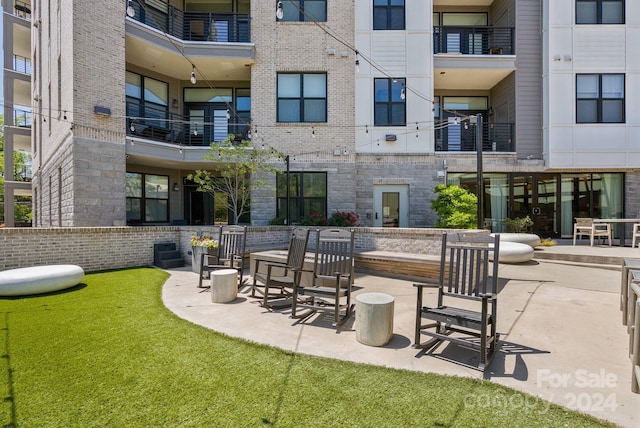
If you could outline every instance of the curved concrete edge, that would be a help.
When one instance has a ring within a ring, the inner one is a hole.
[[[72,287],[80,283],[84,277],[84,271],[80,266],[74,265],[48,265],[14,269],[0,272],[0,296],[15,296],[39,294],[57,291]]]

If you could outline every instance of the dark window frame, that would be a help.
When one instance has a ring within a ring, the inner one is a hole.
[[[397,30],[401,31],[406,29],[406,2],[402,0],[402,5],[392,4],[393,0],[378,0],[381,1],[385,1],[385,4],[376,4],[376,0],[373,1],[373,13],[372,20],[373,18],[372,26],[373,30]],[[401,25],[394,25],[394,11],[397,13],[400,9],[403,17]],[[384,20],[384,23],[380,22]]]
[[[140,177],[141,183],[141,196],[126,196],[127,206],[129,201],[139,201],[140,211],[140,217],[136,219],[128,218],[128,209],[127,212],[127,224],[160,224],[169,223],[170,215],[170,206],[171,184],[169,175],[159,174],[150,174],[131,171],[127,171],[127,174],[134,174]],[[166,177],[167,183],[167,197],[165,198],[146,196],[146,177],[149,175],[160,177]],[[166,220],[150,221],[146,221],[146,211],[147,201],[166,201]]]
[[[576,92],[575,97],[576,107],[576,115],[575,120],[577,124],[581,124],[596,123],[600,124],[619,123],[626,123],[626,110],[625,106],[626,92],[626,76],[622,73],[581,73],[576,75]],[[623,76],[623,94],[622,98],[604,98],[602,88],[603,76],[607,75],[612,76]],[[579,98],[577,93],[578,87],[578,79],[583,76],[598,76],[598,97],[592,98],[583,97]],[[603,120],[603,104],[605,100],[610,101],[621,101],[621,120],[613,122]],[[582,121],[578,120],[580,105],[580,102],[588,101],[596,102],[596,121]]]
[[[328,120],[328,80],[326,72],[301,73],[299,72],[277,72],[277,87],[278,85],[278,77],[281,75],[296,75],[300,76],[300,97],[279,97],[279,88],[276,88],[277,104],[277,110],[276,114],[278,123],[326,123]],[[325,79],[325,89],[324,98],[316,97],[305,97],[304,92],[304,77],[307,75],[323,75]],[[284,100],[298,100],[300,104],[299,109],[299,115],[298,120],[282,120],[280,117],[280,102]],[[323,120],[305,120],[305,101],[309,101],[312,100],[324,100],[324,116]]]
[[[616,25],[625,24],[626,9],[626,5],[624,0],[576,0],[575,5],[575,23],[578,25]],[[621,3],[623,14],[622,12],[621,22],[609,23],[603,23],[603,3]],[[579,22],[578,17],[578,3],[596,3],[596,17],[595,22]]]
[[[275,19],[279,22],[309,22],[313,23],[318,22],[327,22],[327,14],[328,16],[327,7],[327,0],[309,0],[309,2],[320,2],[320,1],[324,3],[324,17],[317,17],[309,15],[305,10],[305,0],[296,0],[299,4],[299,8],[298,15],[297,19],[287,19],[287,8],[296,8],[296,6],[291,2],[287,0],[282,1],[284,15],[282,19]],[[277,6],[277,0],[276,3]]]
[[[327,176],[327,172],[321,171],[300,171],[296,172],[289,172],[289,176],[290,192],[289,197],[290,209],[291,223],[299,222],[303,218],[310,218],[315,212],[305,213],[305,207],[308,201],[315,201],[324,206],[323,212],[316,212],[321,217],[327,218],[328,185]],[[287,202],[286,193],[286,186],[287,172],[277,173],[276,182],[277,191],[276,196],[276,204],[277,210],[275,215],[279,218],[284,218],[286,215],[286,206]],[[324,196],[306,196],[304,191],[305,189],[305,176],[321,174],[324,175]]]
[[[374,83],[373,87],[374,93],[374,126],[406,126],[406,78],[374,78]],[[386,81],[387,81],[388,87],[388,98],[385,100],[378,100],[376,92],[376,83]],[[400,105],[402,103],[403,115],[403,122],[394,122],[393,117],[394,108]],[[405,99],[401,99],[401,101],[394,101],[394,84],[396,84],[400,82],[401,88],[398,97],[401,98],[401,91],[405,89]],[[377,113],[378,107],[383,105],[386,106],[386,117],[384,121],[379,118]]]
[[[169,116],[169,83],[165,81],[161,80],[128,70],[126,72],[136,75],[140,77],[140,97],[136,97],[131,95],[126,94],[126,101],[130,101],[127,106],[127,111],[126,113],[128,117],[135,117],[140,119],[135,119],[136,122],[140,121],[161,128],[168,128],[170,124],[167,120]],[[162,83],[166,85],[166,94],[167,101],[166,105],[161,104],[145,99],[145,80],[147,79]],[[136,103],[140,110],[134,114],[131,110]],[[158,114],[149,116],[146,110],[158,112]],[[160,120],[153,120],[155,119],[162,119]]]

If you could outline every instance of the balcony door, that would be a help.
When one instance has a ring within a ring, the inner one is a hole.
[[[217,142],[225,140],[229,133],[229,120],[227,117],[227,104],[223,103],[210,103],[206,104],[191,104],[187,106],[187,112],[189,120],[189,140],[194,145],[208,145],[213,142]]]
[[[374,187],[374,227],[408,227],[409,218],[408,213],[409,209],[408,192],[408,185],[380,185]]]

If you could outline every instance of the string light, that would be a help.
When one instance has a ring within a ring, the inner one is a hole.
[[[282,1],[278,1],[276,9],[276,18],[279,20],[283,19],[284,16],[283,7]]]
[[[190,80],[192,84],[196,84],[197,80],[195,71],[195,67],[192,63],[192,71],[191,73]]]
[[[135,11],[132,0],[128,0],[127,5],[126,12],[129,17],[134,18],[135,16]]]

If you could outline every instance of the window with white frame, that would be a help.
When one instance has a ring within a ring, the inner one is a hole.
[[[576,0],[576,24],[625,24],[625,7],[624,0]]]
[[[327,122],[327,77],[326,73],[278,73],[277,78],[277,122]]]
[[[283,17],[277,20],[281,22],[327,22],[327,0],[284,0],[286,1],[281,1]]]
[[[406,125],[405,82],[405,79],[377,78],[374,81],[374,126],[402,126]]]
[[[625,78],[624,74],[578,74],[576,77],[576,123],[625,123]]]
[[[373,7],[373,30],[405,30],[405,0],[374,0]]]

